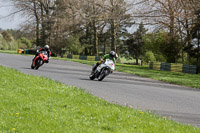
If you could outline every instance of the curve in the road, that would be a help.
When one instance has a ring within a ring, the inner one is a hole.
[[[107,77],[101,82],[95,80],[93,81],[89,80],[89,74],[92,67],[87,65],[68,61],[56,60],[50,60],[49,64],[45,64],[38,70],[34,70],[30,69],[32,57],[30,56],[26,56],[10,54],[6,54],[0,53],[0,65],[11,68],[14,68],[24,73],[29,74],[40,76],[44,76],[71,86],[75,86],[80,87],[92,94],[113,103],[116,103],[125,106],[129,105],[136,109],[149,110],[156,113],[156,114],[170,118],[175,121],[200,127],[200,90],[176,85],[169,84],[154,80],[133,75],[119,72],[115,72]]]

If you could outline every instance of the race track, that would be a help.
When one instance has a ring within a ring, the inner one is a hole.
[[[6,54],[0,53],[0,65],[11,68],[14,68],[24,73],[29,74],[40,76],[44,76],[71,86],[79,87],[94,95],[104,99],[110,102],[119,104],[125,106],[131,106],[136,109],[149,110],[158,114],[164,117],[170,118],[178,122],[189,124],[200,127],[200,90],[196,89],[179,86],[165,83],[146,78],[139,77],[134,75],[127,74],[119,72],[115,72],[107,77],[101,82],[96,80],[93,81],[89,80],[89,74],[91,70],[91,66],[86,65],[69,61],[55,60],[52,59],[48,64],[44,64],[39,70],[34,70],[30,68],[33,56],[26,56],[10,54]]]

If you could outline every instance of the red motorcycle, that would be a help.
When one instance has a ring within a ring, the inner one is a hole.
[[[36,70],[45,63],[49,62],[48,61],[48,55],[47,51],[40,51],[37,56],[33,59],[31,67],[32,69],[36,69]]]

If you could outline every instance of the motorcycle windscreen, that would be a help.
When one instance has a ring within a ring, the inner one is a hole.
[[[45,55],[49,54],[46,52],[48,51],[41,51],[41,53],[43,53]]]

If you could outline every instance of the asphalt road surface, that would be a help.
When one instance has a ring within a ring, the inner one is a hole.
[[[119,72],[115,72],[107,77],[102,81],[93,80],[89,80],[89,74],[91,70],[91,66],[86,65],[78,63],[68,61],[56,60],[51,59],[49,63],[44,65],[40,68],[38,70],[34,70],[30,68],[33,56],[26,56],[10,54],[6,54],[0,53],[0,65],[11,68],[14,68],[24,73],[29,74],[40,76],[44,76],[71,86],[79,87],[94,95],[104,99],[112,103],[120,104],[124,106],[131,106],[136,109],[152,111],[161,116],[169,118],[178,122],[192,125],[200,127],[200,90],[176,85],[169,84],[158,81],[153,80]]]

